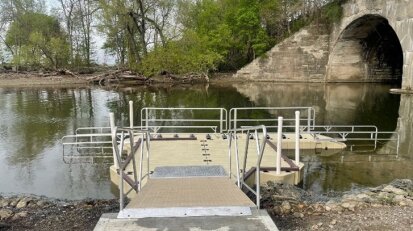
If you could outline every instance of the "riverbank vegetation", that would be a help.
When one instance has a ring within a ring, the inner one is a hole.
[[[227,72],[236,70],[263,54],[278,42],[312,21],[323,25],[341,19],[341,0],[195,0],[154,0],[150,1],[140,0],[58,0],[54,1],[38,0],[5,0],[0,2],[0,41],[3,48],[0,57],[6,68],[37,70],[42,69],[50,70],[67,69],[79,71],[96,66],[98,62],[97,58],[115,57],[115,66],[124,69],[128,69],[145,76],[150,77],[164,73],[181,75],[189,73],[207,73],[213,71]],[[100,48],[105,50],[105,55],[98,55]],[[102,42],[102,48],[96,43]]]

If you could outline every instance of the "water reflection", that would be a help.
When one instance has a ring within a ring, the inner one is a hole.
[[[396,155],[396,142],[392,141],[381,144],[378,150],[358,152],[343,151],[337,154],[329,156],[324,156],[313,151],[309,151],[302,155],[303,161],[306,162],[305,177],[303,184],[305,188],[320,192],[333,191],[344,191],[360,186],[374,186],[389,182],[396,178],[413,178],[413,170],[409,167],[413,164],[410,152],[413,147],[409,142],[412,138],[412,106],[413,102],[411,96],[402,96],[400,102],[400,95],[389,94],[390,85],[355,84],[263,84],[235,84],[236,89],[258,105],[283,106],[311,106],[317,109],[316,124],[349,125],[377,125],[379,130],[390,131],[398,131],[401,137],[400,155]]]
[[[398,130],[401,135],[401,158],[397,158],[393,155],[380,155],[381,152],[356,153],[345,151],[335,155],[323,156],[311,151],[303,155],[303,160],[307,163],[304,187],[323,192],[331,190],[347,190],[356,185],[375,185],[387,182],[395,178],[412,178],[413,171],[409,168],[412,159],[409,153],[413,147],[409,142],[412,138],[411,110],[413,102],[410,96],[391,95],[387,92],[391,86],[386,85],[356,84],[283,84],[255,83],[239,83],[231,85],[219,86],[215,85],[207,86],[156,87],[144,87],[109,90],[89,88],[29,89],[0,89],[0,173],[2,177],[0,184],[0,192],[29,193],[54,197],[76,199],[88,197],[99,198],[111,198],[115,196],[110,190],[107,164],[77,164],[67,165],[63,163],[60,138],[67,134],[72,134],[77,127],[88,126],[108,126],[108,113],[115,112],[118,125],[128,125],[128,100],[134,101],[136,116],[140,114],[141,107],[222,107],[227,108],[261,106],[313,106],[316,110],[316,124],[375,124],[382,130]],[[394,144],[384,144],[380,150],[394,150]],[[269,116],[267,112],[251,115],[254,116]],[[135,123],[139,125],[138,116]]]

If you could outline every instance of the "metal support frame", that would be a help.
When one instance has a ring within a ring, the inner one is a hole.
[[[120,201],[120,211],[124,210],[124,182],[126,177],[129,177],[124,174],[124,171],[129,163],[122,160],[121,156],[124,150],[125,146],[125,141],[129,140],[130,151],[128,154],[128,158],[130,158],[132,163],[133,171],[133,181],[131,187],[137,192],[141,190],[141,183],[147,176],[149,179],[149,168],[150,146],[150,133],[145,130],[140,130],[129,128],[120,128],[114,127],[112,131],[112,143],[114,151],[114,167],[118,170],[119,174]],[[146,147],[147,167],[147,173],[143,176],[143,169],[144,151]],[[140,150],[139,169],[137,169],[136,162],[135,153],[139,148]],[[140,137],[135,143],[135,136]],[[120,134],[120,140],[118,144],[118,134]],[[127,138],[125,134],[129,135]]]
[[[241,128],[229,130],[229,160],[231,164],[232,150],[232,139],[234,139],[234,146],[236,162],[237,179],[238,187],[244,187],[254,194],[256,197],[256,204],[259,210],[260,208],[260,201],[261,197],[260,192],[260,180],[261,164],[265,148],[267,138],[267,130],[265,126],[261,125],[262,126],[257,126],[245,128]],[[255,138],[257,150],[257,156],[255,182],[256,187],[257,188],[253,189],[244,182],[244,178],[246,171],[246,165],[248,157],[248,151],[250,139],[250,134],[254,134],[256,138]],[[246,143],[244,155],[243,166],[240,170],[239,162],[238,137],[237,133],[243,133],[246,132]],[[261,142],[260,144],[259,138],[259,134],[262,134]],[[232,167],[230,163],[230,169]],[[242,172],[242,177],[240,173],[240,172]]]

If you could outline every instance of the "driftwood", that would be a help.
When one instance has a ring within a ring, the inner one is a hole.
[[[209,82],[209,77],[205,74],[192,73],[182,76],[180,76],[164,72],[162,75],[150,78],[142,75],[131,72],[131,71],[118,70],[111,72],[105,73],[97,76],[93,76],[86,79],[91,83],[98,84],[102,86],[113,83],[119,84],[123,84],[148,85],[162,83],[179,83],[183,84],[205,82]]]
[[[149,80],[150,82],[149,78],[147,78],[141,75],[133,74],[133,73],[129,71],[117,70],[118,71],[114,71],[102,74],[97,76],[93,76],[86,79],[91,83],[102,85],[100,86],[105,85],[108,83],[115,83],[130,82],[136,84],[146,84]]]
[[[207,74],[203,73],[190,73],[186,75],[182,76],[179,76],[167,73],[166,76],[171,80],[182,83],[186,83],[203,82],[209,82],[209,78]]]

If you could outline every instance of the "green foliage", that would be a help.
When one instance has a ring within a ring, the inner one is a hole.
[[[323,18],[325,22],[325,23],[332,24],[337,22],[341,20],[343,12],[343,10],[341,4],[342,4],[346,1],[340,0],[335,0],[325,6],[322,11]]]
[[[61,30],[59,23],[55,18],[39,13],[25,13],[12,22],[6,36],[6,43],[13,48],[13,62],[17,65],[40,66],[51,67],[55,68],[65,66],[67,63],[69,54],[69,48],[64,34]]]
[[[210,50],[207,46],[207,38],[200,37],[192,31],[187,31],[180,40],[168,42],[165,47],[158,47],[144,58],[139,66],[139,70],[142,71],[145,76],[152,76],[158,74],[164,71],[176,74],[184,74],[192,72],[207,72],[216,68],[217,61],[220,61],[221,57],[218,53]]]
[[[264,53],[270,47],[272,39],[268,35],[264,27],[260,16],[261,8],[259,0],[201,0],[191,4],[187,2],[184,6],[186,12],[183,12],[186,16],[181,17],[181,22],[186,28],[194,31],[200,37],[210,38],[206,42],[206,46],[212,51],[222,56],[223,58],[219,66],[219,70],[234,70],[246,64],[256,57]],[[268,0],[266,7],[271,3]]]

